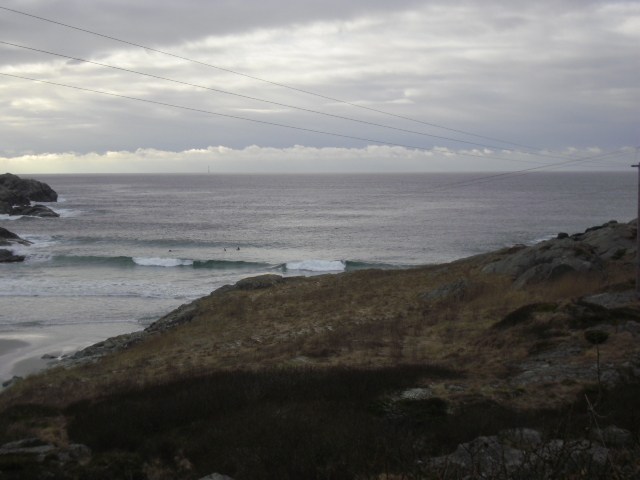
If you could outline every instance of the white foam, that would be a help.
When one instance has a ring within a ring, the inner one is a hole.
[[[146,266],[158,266],[167,267],[184,266],[193,265],[193,260],[186,260],[166,258],[161,258],[157,257],[151,258],[138,257],[132,259],[137,265]]]
[[[14,215],[16,216],[5,214],[0,214],[0,220],[5,220],[12,221],[17,220],[24,217],[22,216],[24,215]]]
[[[326,272],[337,271],[344,271],[346,266],[344,262],[340,261],[311,260],[310,260],[306,260],[301,262],[290,262],[286,263],[286,270],[299,270],[319,272],[326,271]]]
[[[75,217],[82,214],[84,212],[80,210],[65,209],[55,208],[51,208],[55,213],[59,214],[61,218],[64,218]]]

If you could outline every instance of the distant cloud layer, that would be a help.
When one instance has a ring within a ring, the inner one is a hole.
[[[14,157],[0,157],[0,170],[28,173],[72,173],[76,172],[97,173],[143,173],[148,172],[171,173],[229,173],[344,172],[441,172],[508,171],[528,169],[543,171],[550,165],[561,163],[553,169],[604,170],[615,170],[621,155],[602,159],[603,152],[598,149],[589,149],[584,151],[546,152],[538,157],[514,151],[468,150],[455,151],[440,148],[435,151],[418,151],[402,147],[372,146],[363,148],[307,147],[297,145],[290,148],[259,147],[254,145],[241,149],[234,149],[220,146],[176,152],[151,149],[139,149],[135,151],[113,151],[102,154],[94,153],[81,154],[75,153],[25,155]]]
[[[0,165],[25,172],[86,171],[202,171],[208,164],[217,171],[419,171],[511,169],[517,161],[530,161],[530,156],[500,153],[480,158],[449,157],[398,146],[374,146],[372,140],[406,146],[481,152],[517,148],[505,141],[545,149],[587,153],[589,148],[610,151],[637,144],[637,46],[640,42],[640,2],[621,1],[460,2],[305,1],[295,2],[272,0],[156,2],[142,6],[109,0],[81,3],[36,0],[28,2],[7,1],[4,6],[146,45],[185,57],[396,115],[389,116],[274,85],[0,10],[0,40],[243,95],[236,96],[0,44],[0,72],[194,109],[200,112],[0,76]],[[615,168],[634,158],[628,154],[590,167]],[[258,122],[269,122],[298,128],[283,128]],[[561,160],[541,157],[534,161],[553,162]],[[510,157],[510,161],[485,158],[489,156]],[[336,116],[354,118],[368,123],[353,122]],[[286,105],[329,114],[319,115]]]

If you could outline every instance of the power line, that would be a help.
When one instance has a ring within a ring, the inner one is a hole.
[[[529,174],[539,170],[560,168],[584,163],[588,163],[592,161],[602,160],[630,154],[634,150],[619,150],[590,157],[552,164],[548,164],[543,166],[530,168],[513,172],[508,172],[471,179],[442,185],[435,188],[442,189],[448,187],[467,186],[480,183],[485,183],[493,179],[500,178],[512,177]],[[640,147],[636,147],[636,152]]]
[[[341,119],[398,131],[441,139],[494,149],[505,149],[502,147],[489,145],[461,140],[453,138],[435,135],[394,127],[348,117],[321,112],[314,110],[262,99],[246,95],[239,94],[218,89],[147,73],[115,66],[71,56],[25,46],[3,41],[0,41],[0,44],[7,45],[46,54],[74,60],[117,70],[190,86],[239,97],[294,109],[335,118]],[[550,155],[530,152],[518,152],[520,153],[551,158],[566,158],[554,155]]]
[[[248,78],[306,94],[363,109],[431,126],[472,136],[530,149],[535,150],[543,150],[539,148],[516,143],[476,134],[431,123],[400,115],[394,114],[380,110],[316,93],[284,84],[275,82],[214,65],[149,47],[129,41],[110,36],[35,15],[9,8],[0,6],[1,9],[51,23],[80,31],[119,42],[141,48],[205,66]]]
[[[303,131],[369,142],[373,142],[381,145],[396,146],[430,152],[445,154],[451,154],[506,161],[513,161],[525,163],[541,163],[524,160],[508,159],[483,155],[477,155],[469,153],[457,152],[435,148],[429,148],[366,138],[294,126],[259,120],[201,109],[134,97],[98,90],[75,86],[43,80],[0,72],[0,75],[53,85],[115,97],[138,101],[153,104],[224,117],[242,120],[257,123]],[[543,165],[554,165],[547,163]]]

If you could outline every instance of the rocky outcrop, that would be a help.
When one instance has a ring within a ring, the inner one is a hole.
[[[5,249],[0,249],[0,263],[11,263],[22,262],[27,258],[23,255],[14,255],[12,251]]]
[[[611,221],[600,226],[588,228],[585,232],[572,235],[560,234],[556,238],[525,248],[487,264],[481,271],[485,274],[501,274],[513,277],[517,288],[547,280],[553,280],[573,272],[598,272],[603,270],[603,261],[636,255],[637,219],[628,224]]]
[[[13,204],[26,205],[31,201],[50,202],[56,202],[58,197],[57,193],[47,184],[33,179],[22,179],[16,175],[7,173],[0,176],[0,186],[7,190],[12,191],[16,198],[21,198],[26,200],[16,202]]]
[[[449,455],[429,459],[428,463],[437,469],[441,468],[454,478],[460,478],[467,474],[473,473],[475,478],[513,479],[518,478],[560,478],[577,473],[592,475],[602,475],[605,471],[607,464],[615,452],[601,444],[602,435],[598,435],[598,440],[574,439],[550,439],[544,442],[544,436],[538,431],[525,428],[502,430],[496,435],[478,437],[468,443],[460,444],[454,452]],[[630,432],[611,426],[607,432],[614,432],[615,438],[622,438],[626,435],[631,436]]]
[[[7,246],[11,246],[18,244],[26,246],[31,245],[31,242],[23,239],[17,235],[1,227],[0,228],[0,246],[4,247]],[[14,254],[12,250],[0,248],[0,263],[7,263],[20,262],[24,261],[25,257],[26,256]]]
[[[24,206],[17,206],[12,208],[10,215],[16,215],[35,216],[45,218],[51,218],[60,217],[60,215],[44,205],[37,204],[32,206],[28,205]]]
[[[0,459],[6,456],[32,457],[35,462],[43,462],[46,458],[54,456],[58,462],[63,463],[91,456],[91,449],[85,445],[79,444],[71,444],[66,448],[59,448],[38,438],[28,438],[4,444],[0,448]]]
[[[50,209],[41,205],[30,206],[32,202],[56,202],[58,197],[57,193],[47,184],[33,179],[24,179],[9,173],[0,175],[0,214],[17,215],[25,215],[45,217],[57,217],[58,215]]]

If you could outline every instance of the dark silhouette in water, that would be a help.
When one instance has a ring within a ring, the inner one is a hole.
[[[240,247],[237,247],[237,250],[240,250]]]

